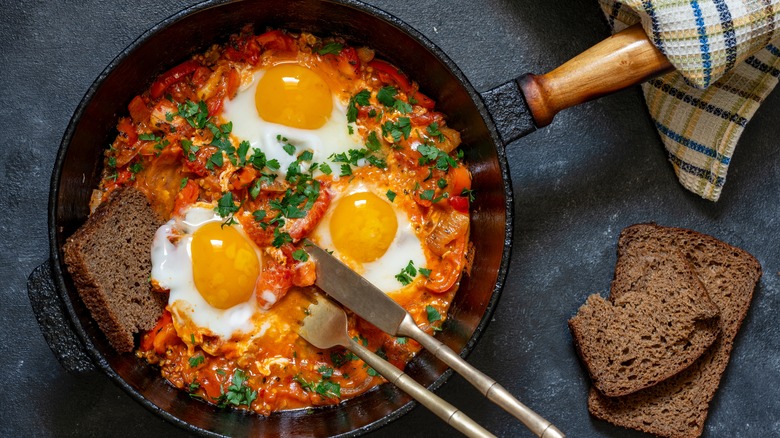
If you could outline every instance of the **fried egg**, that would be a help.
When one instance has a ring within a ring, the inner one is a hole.
[[[321,247],[331,251],[344,262],[374,285],[386,293],[398,290],[404,286],[396,277],[411,261],[416,269],[426,267],[426,258],[422,246],[406,213],[388,200],[386,195],[387,189],[357,179],[342,191],[335,194],[330,207],[310,238]]]
[[[261,336],[267,325],[258,323],[256,315],[260,312],[255,293],[255,286],[262,267],[261,252],[237,224],[222,226],[225,220],[216,213],[211,204],[197,203],[184,212],[182,216],[171,220],[158,229],[154,238],[151,252],[152,268],[151,279],[158,287],[169,290],[168,308],[172,315],[176,331],[182,339],[191,344],[204,342],[204,337],[225,341]]]
[[[313,153],[313,162],[320,163],[326,162],[330,156],[361,147],[362,142],[354,124],[349,124],[346,116],[347,108],[332,91],[321,75],[311,68],[295,63],[284,63],[254,72],[250,83],[244,85],[233,99],[225,101],[222,117],[232,123],[232,132],[235,137],[250,144],[250,155],[257,149],[261,150],[269,160],[278,160],[280,167],[278,174],[285,175],[290,164],[294,162],[300,153],[307,150]]]

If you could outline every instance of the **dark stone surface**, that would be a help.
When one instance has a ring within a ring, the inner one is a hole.
[[[624,226],[645,221],[697,229],[742,247],[758,257],[765,272],[735,346],[735,351],[711,408],[704,436],[776,436],[780,427],[780,329],[775,319],[780,305],[780,156],[777,145],[780,94],[774,92],[751,121],[734,155],[723,196],[717,204],[705,201],[679,187],[644,106],[638,87],[560,114],[552,125],[508,146],[516,201],[515,241],[510,275],[494,318],[468,360],[572,437],[641,436],[590,418],[586,409],[587,381],[574,353],[566,322],[590,293],[607,290],[614,266],[616,237]],[[40,332],[26,292],[27,276],[48,258],[46,211],[50,175],[59,141],[83,93],[111,59],[153,24],[194,1],[80,2],[26,2],[2,1],[3,25],[0,29],[0,139],[0,202],[5,213],[0,244],[0,277],[3,281],[0,321],[0,365],[5,394],[0,412],[0,436],[186,436],[184,432],[146,411],[101,374],[70,375],[58,364]],[[400,2],[373,0],[368,2],[397,15],[437,43],[460,67],[478,90],[487,90],[526,72],[546,72],[605,37],[608,29],[594,1],[577,1],[553,8],[553,2],[494,0],[477,3],[466,0]],[[462,378],[453,376],[437,393],[500,436],[531,436],[520,423],[479,396]],[[453,431],[420,406],[371,436],[453,436]]]

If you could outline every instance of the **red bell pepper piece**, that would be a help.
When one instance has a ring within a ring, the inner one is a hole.
[[[260,43],[265,48],[280,51],[292,51],[295,47],[295,39],[280,30],[272,30],[256,37],[256,41]]]
[[[356,76],[360,73],[360,69],[361,63],[356,50],[352,47],[344,47],[341,51],[338,56],[339,68],[342,72],[349,74],[352,76]]]
[[[127,138],[127,143],[130,147],[137,141],[138,137],[135,128],[128,118],[121,118],[116,129]]]
[[[382,60],[374,59],[367,64],[376,71],[382,81],[386,83],[394,83],[398,85],[401,90],[406,93],[407,91],[411,90],[412,86],[407,77],[394,66]]]
[[[138,124],[149,121],[151,114],[151,110],[147,106],[145,100],[140,96],[135,96],[128,105],[128,110],[133,121]]]
[[[468,213],[469,205],[469,201],[467,197],[458,195],[456,196],[450,196],[448,199],[451,206],[457,211],[464,213]]]
[[[411,93],[410,92],[409,97],[410,101],[416,101],[415,104],[420,106],[429,110],[433,109],[435,105],[435,101],[422,93],[415,91]]]
[[[206,103],[209,117],[212,117],[222,112],[223,107],[224,99],[223,97],[216,95],[218,96],[213,96],[206,100]]]
[[[409,96],[411,101],[416,101],[415,104],[430,110],[434,108],[435,102],[414,88],[408,78],[396,67],[382,60],[374,59],[368,65],[376,71],[380,79],[386,83],[393,83],[397,84],[400,90]]]
[[[189,60],[171,69],[160,75],[150,88],[150,96],[156,99],[162,96],[166,89],[171,85],[180,81],[189,74],[195,71],[200,65],[196,60]]]
[[[197,183],[189,179],[186,184],[176,196],[174,201],[173,214],[180,214],[186,207],[196,202],[199,195],[199,187]]]
[[[232,99],[236,94],[241,84],[241,78],[239,73],[235,69],[231,68],[227,74],[226,85],[226,94],[228,98]]]
[[[159,319],[154,328],[145,333],[142,339],[140,347],[141,351],[149,351],[155,348],[155,339],[164,332],[167,327],[172,325],[172,316],[166,309]]]

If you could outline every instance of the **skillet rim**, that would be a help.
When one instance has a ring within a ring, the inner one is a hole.
[[[91,337],[85,330],[67,293],[61,248],[57,240],[57,216],[59,188],[66,155],[77,126],[97,91],[109,75],[124,62],[129,55],[166,28],[175,23],[199,12],[244,0],[205,0],[174,13],[153,25],[123,49],[108,64],[90,85],[75,110],[62,137],[54,163],[49,191],[48,214],[48,234],[52,280],[60,300],[66,309],[67,317],[89,357],[102,372],[140,404],[167,421],[183,429],[205,436],[224,436],[182,420],[154,403],[133,387],[114,370],[92,341]],[[373,18],[384,21],[410,37],[422,48],[432,53],[458,81],[468,94],[484,122],[495,149],[503,186],[505,221],[502,255],[497,271],[496,280],[484,312],[469,339],[458,354],[465,358],[470,354],[486,328],[496,308],[507,277],[511,256],[514,216],[514,200],[505,147],[499,136],[492,116],[488,111],[481,94],[477,92],[458,66],[437,46],[425,36],[401,19],[376,7],[357,0],[317,0],[326,3],[333,3],[349,7]],[[412,400],[399,408],[368,424],[337,436],[346,437],[358,436],[375,430],[399,418],[409,412],[418,403]],[[427,388],[435,392],[454,372],[448,368]]]

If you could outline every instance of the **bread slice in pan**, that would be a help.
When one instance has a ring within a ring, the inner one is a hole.
[[[152,328],[164,310],[166,297],[151,290],[149,279],[151,268],[150,251],[154,233],[164,223],[152,209],[145,195],[134,188],[122,188],[113,193],[110,198],[98,207],[81,228],[68,239],[63,247],[65,262],[81,297],[94,319],[113,347],[119,352],[131,352],[134,348],[134,333]]]
[[[597,295],[591,295],[569,323],[576,347],[590,375],[593,385],[604,394],[610,396],[626,395],[651,386],[683,370],[697,359],[715,340],[719,332],[717,308],[694,273],[689,263],[676,249],[656,244],[643,246],[638,252],[644,265],[631,285],[620,297],[611,297],[610,302]]]
[[[625,251],[619,257],[635,257],[632,248],[642,236],[652,236],[670,246],[678,248],[691,263],[695,272],[706,288],[710,297],[720,311],[719,323],[721,332],[718,338],[703,356],[682,372],[649,388],[621,397],[607,397],[592,387],[589,396],[588,407],[592,415],[617,425],[635,429],[666,437],[696,437],[702,434],[710,403],[719,385],[721,377],[728,363],[734,339],[749,308],[754,289],[762,273],[760,263],[747,252],[706,235],[685,229],[667,228],[649,224],[630,226],[621,237],[619,245]],[[617,299],[627,293],[627,289],[615,286],[613,282],[612,299]],[[619,260],[618,265],[631,261]]]

